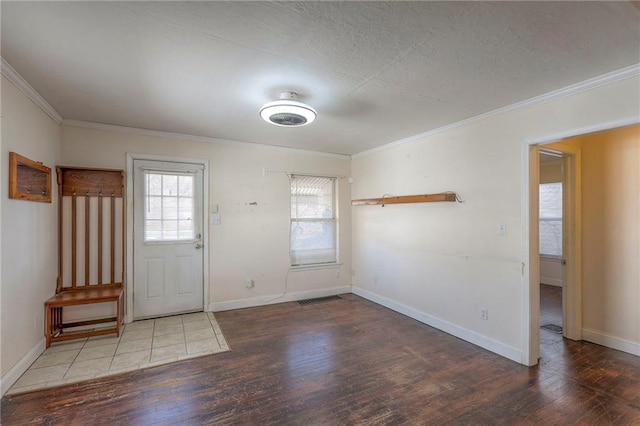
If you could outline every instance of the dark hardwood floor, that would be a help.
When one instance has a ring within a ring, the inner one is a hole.
[[[353,295],[345,295],[343,300],[305,306],[289,303],[218,313],[216,317],[231,347],[229,352],[63,387],[2,398],[2,424],[125,425],[183,425],[216,424],[269,425],[452,424],[640,424],[640,358],[593,344],[560,340],[557,359],[532,368],[525,367]]]

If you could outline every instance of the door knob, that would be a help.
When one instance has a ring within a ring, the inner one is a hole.
[[[196,242],[195,248],[197,249],[201,249],[203,246],[203,244],[199,242],[197,244]]]

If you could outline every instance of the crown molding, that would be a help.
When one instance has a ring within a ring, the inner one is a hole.
[[[186,134],[137,128],[110,124],[68,119],[64,119],[61,124],[63,126],[114,132],[159,138],[186,140],[211,144],[239,146],[243,146],[249,148],[258,148],[298,154],[309,155],[346,160],[351,160],[351,155],[330,153],[287,147],[248,142],[202,136],[198,136]]]
[[[640,63],[638,63],[624,68],[589,79],[563,88],[491,111],[463,120],[456,122],[419,134],[405,138],[374,148],[354,154],[350,157],[356,158],[382,151],[398,146],[471,124],[475,122],[511,112],[525,109],[554,101],[590,90],[622,80],[634,77],[640,75]]]
[[[7,78],[11,82],[29,98],[33,102],[41,109],[54,121],[58,124],[62,124],[63,117],[20,75],[4,58],[1,58],[1,74]]]

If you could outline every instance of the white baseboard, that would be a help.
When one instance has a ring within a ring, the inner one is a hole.
[[[403,304],[355,286],[352,286],[352,292],[357,295],[417,320],[423,323],[471,343],[502,356],[521,364],[522,358],[521,350],[491,339],[485,336],[438,318]]]
[[[260,297],[254,297],[221,302],[211,302],[208,306],[208,311],[215,312],[252,307],[302,300],[310,298],[323,297],[347,293],[351,293],[351,286],[336,287],[292,293],[288,293],[280,297],[277,295],[267,295]]]
[[[589,329],[582,329],[582,339],[586,341],[594,343],[614,349],[622,351],[633,355],[640,356],[640,343],[627,340]]]
[[[25,356],[0,379],[0,397],[4,395],[10,388],[31,365],[44,351],[46,347],[46,341],[43,337]]]

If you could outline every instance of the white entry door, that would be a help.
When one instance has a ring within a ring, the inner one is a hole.
[[[133,167],[134,195],[134,233],[133,256],[134,260],[133,311],[134,319],[203,310],[203,258],[202,241],[203,219],[203,166],[198,164],[166,162],[143,160],[134,160]]]

